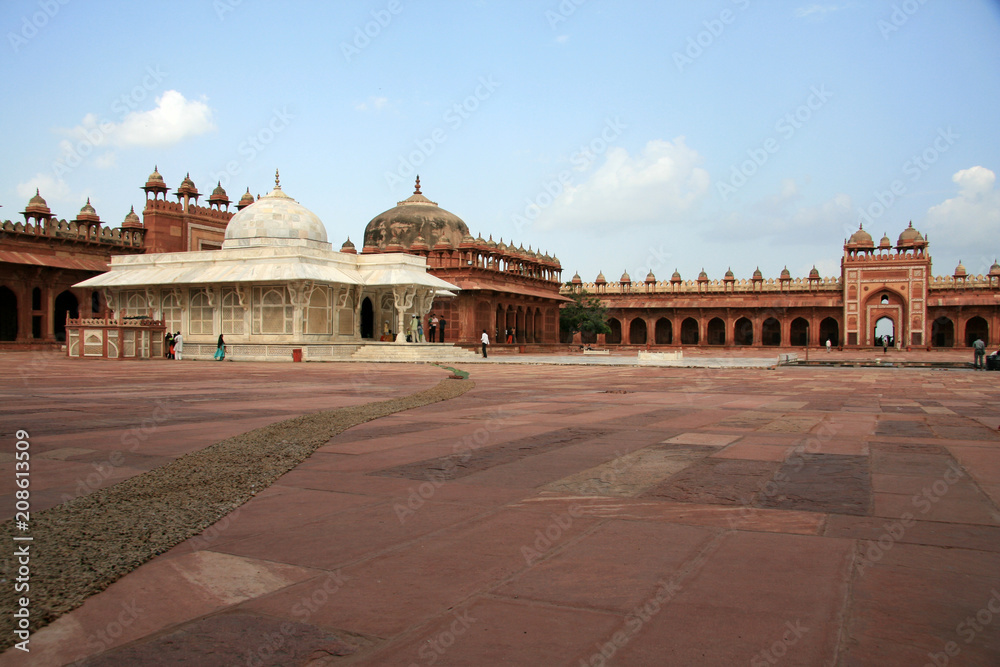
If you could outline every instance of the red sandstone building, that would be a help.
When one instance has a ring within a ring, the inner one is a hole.
[[[786,268],[777,279],[764,279],[758,269],[749,280],[737,280],[729,270],[722,280],[709,280],[703,270],[696,280],[684,281],[676,271],[669,281],[658,281],[651,271],[642,282],[633,282],[626,272],[618,282],[610,283],[600,274],[593,283],[583,283],[577,274],[564,289],[564,293],[585,291],[596,295],[609,310],[611,333],[586,341],[621,346],[735,346],[743,347],[818,346],[866,347],[876,346],[878,335],[889,334],[899,348],[943,348],[969,345],[978,337],[992,346],[1000,345],[1000,264],[994,263],[987,275],[970,276],[960,263],[952,276],[932,277],[928,243],[911,224],[900,235],[895,246],[887,236],[876,246],[869,233],[859,228],[844,245],[839,278],[822,278],[814,267],[807,278],[793,279]]]
[[[805,278],[792,278],[786,268],[777,279],[764,279],[758,269],[749,280],[737,280],[730,271],[720,280],[709,280],[704,272],[695,280],[684,281],[676,271],[669,281],[660,281],[651,273],[640,283],[626,275],[611,284],[601,274],[594,283],[584,284],[577,275],[561,289],[561,265],[556,257],[490,239],[473,238],[465,222],[422,195],[418,181],[414,195],[372,219],[365,229],[363,253],[402,252],[425,257],[432,274],[462,288],[457,297],[436,299],[431,310],[446,321],[445,341],[476,345],[484,329],[496,343],[511,329],[518,345],[553,345],[560,342],[558,308],[574,290],[595,293],[610,310],[612,333],[592,341],[621,346],[820,346],[871,347],[884,329],[900,347],[927,348],[967,346],[979,336],[991,346],[1000,345],[1000,264],[994,264],[985,276],[969,276],[960,264],[952,276],[932,277],[927,241],[911,225],[901,233],[895,246],[886,237],[876,246],[869,234],[860,228],[845,244],[840,277],[823,279],[815,269]],[[200,194],[189,177],[184,178],[170,202],[163,178],[155,168],[142,189],[147,193],[141,219],[132,209],[117,228],[106,227],[88,200],[74,220],[57,220],[38,192],[22,213],[25,222],[4,222],[0,228],[0,342],[18,346],[51,345],[63,340],[65,318],[101,315],[107,307],[104,294],[71,286],[108,270],[110,255],[218,249],[223,241],[231,203],[221,186],[214,189],[206,207],[198,204]],[[383,332],[374,331],[373,304],[362,302],[358,320],[362,339],[379,339]],[[255,201],[248,191],[237,204],[239,210]],[[358,252],[348,239],[341,252]]]
[[[431,311],[446,320],[445,341],[478,345],[482,331],[487,331],[492,342],[502,341],[505,331],[512,330],[515,344],[557,344],[559,340],[559,305],[569,299],[560,295],[561,268],[558,258],[518,246],[472,237],[466,222],[422,195],[418,176],[413,195],[372,219],[365,228],[363,253],[403,252],[427,258],[430,273],[462,289],[455,299],[436,299]]]
[[[116,229],[102,222],[89,200],[74,220],[57,219],[37,190],[23,213],[24,222],[4,221],[0,227],[0,343],[21,347],[52,345],[65,340],[65,317],[90,317],[103,314],[106,304],[104,295],[97,291],[72,287],[77,283],[107,271],[111,255],[213,249],[220,248],[226,226],[233,213],[228,211],[229,201],[224,190],[218,186],[208,199],[209,207],[198,206],[199,192],[188,176],[176,191],[177,203],[166,200],[168,188],[155,168],[143,188],[147,195],[142,221],[132,208]],[[240,202],[240,207],[253,203],[253,198],[247,193]]]
[[[177,202],[167,200],[169,189],[156,168],[142,188],[146,194],[142,222],[132,210],[118,229],[104,226],[88,201],[76,219],[57,221],[40,195],[33,197],[24,213],[25,223],[4,222],[0,234],[0,341],[18,346],[55,344],[64,340],[65,317],[96,317],[106,310],[106,297],[97,291],[80,289],[72,286],[109,269],[110,255],[130,253],[160,253],[220,249],[232,213],[228,210],[230,202],[222,186],[215,187],[206,207],[198,205],[200,194],[188,175],[174,193]],[[483,330],[489,331],[492,340],[510,328],[517,344],[557,344],[559,339],[558,305],[568,299],[559,294],[561,268],[556,257],[472,236],[463,220],[436,205],[419,192],[419,179],[414,195],[373,219],[366,229],[363,253],[404,252],[426,258],[432,274],[462,288],[456,297],[435,300],[431,311],[446,321],[445,342],[477,343]],[[374,304],[365,298],[358,317],[361,338],[375,340],[384,334],[374,330]],[[255,202],[247,190],[237,205],[238,210]],[[340,252],[357,253],[355,246],[348,240]]]

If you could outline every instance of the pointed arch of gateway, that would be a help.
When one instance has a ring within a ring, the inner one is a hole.
[[[690,317],[684,319],[681,325],[681,344],[686,345],[698,345],[700,341],[699,323],[694,318]]]
[[[789,329],[789,345],[799,347],[806,346],[808,342],[808,336],[809,324],[808,320],[802,317],[797,317],[791,321]]]
[[[965,329],[964,343],[967,347],[971,347],[977,338],[985,342],[989,340],[989,327],[987,322],[983,317],[977,316],[973,316],[966,322]]]
[[[608,319],[607,324],[611,331],[606,334],[606,342],[609,344],[621,344],[622,340],[622,328],[621,321],[618,319],[613,317]]]
[[[708,323],[706,333],[706,340],[707,344],[721,346],[726,344],[726,330],[725,323],[720,317],[713,317]]]
[[[891,347],[895,345],[897,333],[897,328],[895,320],[891,315],[884,315],[875,321],[873,332],[873,338],[876,345],[881,345]]]
[[[0,341],[16,341],[18,333],[18,307],[17,298],[14,292],[6,286],[0,286]]]
[[[839,346],[842,344],[840,340],[840,329],[839,324],[835,318],[831,317],[825,317],[820,323],[820,344],[824,346],[829,339],[832,346]]]
[[[668,345],[673,343],[673,330],[672,322],[667,318],[664,317],[657,320],[655,326],[655,343],[658,345]]]
[[[931,346],[941,348],[954,347],[955,341],[955,330],[953,321],[944,315],[935,319],[932,324],[931,331]]]
[[[773,317],[769,317],[763,321],[761,328],[761,343],[765,346],[779,346],[782,344],[781,325],[779,321]]]
[[[645,320],[641,318],[635,318],[630,322],[629,329],[629,343],[633,345],[644,345],[647,341],[647,326]]]
[[[56,296],[54,304],[54,311],[53,330],[56,340],[61,341],[65,341],[65,330],[67,317],[74,318],[79,318],[79,303],[75,294],[67,289]]]
[[[734,333],[733,340],[735,345],[748,346],[752,345],[754,340],[753,331],[753,323],[746,317],[740,317],[734,324]]]

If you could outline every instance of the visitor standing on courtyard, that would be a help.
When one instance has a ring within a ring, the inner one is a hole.
[[[174,340],[172,332],[167,332],[164,339],[164,354],[165,358],[169,359],[173,359],[173,348]]]
[[[429,342],[433,343],[436,342],[436,335],[438,323],[439,321],[437,316],[432,312],[429,321]]]
[[[174,357],[177,361],[182,359],[183,345],[183,338],[180,330],[174,334]]]
[[[220,361],[224,360],[225,356],[225,343],[224,339],[223,334],[219,334],[217,345],[217,350],[215,354],[215,359]]]
[[[984,369],[985,349],[985,344],[983,340],[977,337],[973,344],[974,352],[974,369]]]
[[[826,348],[829,354],[830,351],[831,353],[832,347],[832,343],[830,339],[827,339],[826,344]]]
[[[412,315],[409,328],[409,340],[414,343],[419,342],[418,336],[419,319],[417,315]]]
[[[438,319],[438,329],[439,333],[438,336],[440,344],[445,342],[445,328],[447,321],[443,317]]]
[[[489,337],[485,329],[484,331],[483,329],[481,339],[482,353],[483,359],[487,358],[487,347],[489,344]]]
[[[426,342],[424,335],[424,331],[422,319],[418,318],[416,319],[417,325],[417,342],[422,343]]]

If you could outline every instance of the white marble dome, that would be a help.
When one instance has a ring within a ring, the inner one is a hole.
[[[259,245],[310,245],[319,244],[328,245],[327,232],[320,218],[283,192],[276,178],[275,188],[252,204],[239,211],[230,219],[225,234],[223,248],[244,247]]]

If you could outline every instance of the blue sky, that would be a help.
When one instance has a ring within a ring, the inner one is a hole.
[[[676,268],[688,279],[703,268],[715,279],[729,268],[746,279],[757,266],[770,278],[787,265],[793,276],[804,276],[815,263],[825,277],[838,275],[843,240],[863,221],[876,241],[886,232],[893,242],[910,220],[930,238],[935,274],[951,274],[960,258],[971,273],[984,273],[1000,251],[1000,58],[1000,2],[981,0],[770,2],[755,0],[620,2],[605,0],[434,2],[265,2],[261,0],[207,0],[162,4],[68,0],[8,0],[0,6],[3,122],[0,126],[0,217],[16,220],[37,186],[57,216],[72,219],[89,195],[102,220],[118,225],[132,205],[142,209],[142,185],[155,164],[173,189],[188,172],[206,197],[220,179],[234,201],[245,191],[266,193],[279,167],[285,191],[321,217],[336,248],[349,236],[358,242],[368,221],[411,193],[414,173],[420,173],[424,194],[465,220],[473,232],[555,253],[570,276],[618,278],[624,270],[640,281],[650,269],[663,280]]]

